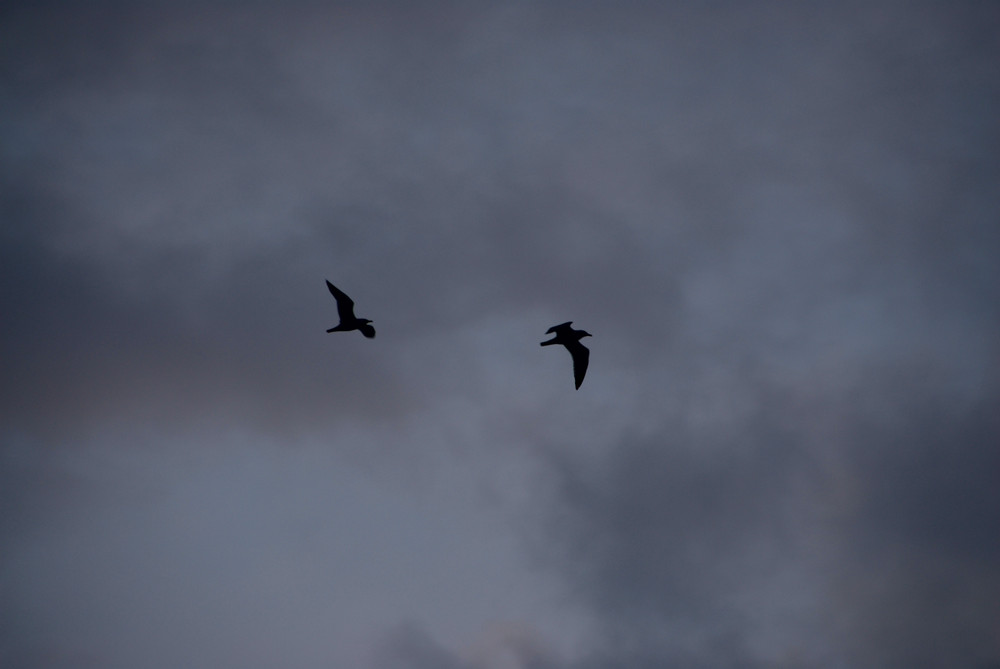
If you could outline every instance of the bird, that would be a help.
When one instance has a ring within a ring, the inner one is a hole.
[[[329,333],[339,331],[346,331],[359,330],[366,338],[374,338],[376,334],[370,319],[357,318],[354,313],[354,301],[326,279],[326,284],[337,303],[337,309],[340,320],[338,325],[325,331]]]
[[[571,327],[572,320],[552,327],[547,330],[546,334],[556,333],[552,339],[541,342],[541,346],[561,344],[569,351],[572,357],[575,383],[575,388],[579,389],[583,381],[589,362],[589,350],[580,343],[581,338],[593,335],[583,330],[576,330]]]

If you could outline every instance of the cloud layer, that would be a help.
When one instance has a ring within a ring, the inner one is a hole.
[[[376,3],[173,6],[151,3],[49,4],[4,8],[0,29],[2,190],[0,194],[0,505],[1,662],[6,666],[326,666],[596,669],[607,667],[991,667],[1000,662],[998,450],[1000,385],[1000,215],[999,11],[983,3],[862,3],[823,8],[770,3],[477,5]],[[571,319],[594,334],[588,379],[574,392],[569,355],[537,346],[549,325]],[[336,316],[323,279],[339,284],[375,322],[378,338],[324,333]]]

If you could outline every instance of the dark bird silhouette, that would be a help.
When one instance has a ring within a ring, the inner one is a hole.
[[[580,343],[581,338],[593,335],[583,330],[576,330],[571,327],[572,320],[565,323],[551,327],[545,334],[555,333],[554,337],[547,341],[541,342],[541,346],[553,345],[557,344],[565,346],[572,356],[575,384],[576,390],[581,386],[589,363],[589,350]]]
[[[368,338],[375,338],[375,330],[370,324],[372,320],[361,318],[357,318],[354,313],[354,303],[352,299],[332,284],[327,279],[326,284],[329,290],[336,300],[338,314],[341,322],[336,326],[327,330],[327,333],[339,331],[345,331],[360,330],[363,335]]]

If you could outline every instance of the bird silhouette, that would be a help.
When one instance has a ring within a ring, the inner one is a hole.
[[[572,355],[575,384],[576,390],[581,386],[589,363],[589,350],[580,343],[581,338],[593,335],[583,330],[576,330],[571,327],[572,320],[565,323],[551,327],[545,334],[555,333],[554,337],[547,341],[541,342],[540,346],[557,345],[563,345]]]
[[[342,291],[326,280],[326,284],[329,290],[337,302],[337,310],[341,322],[336,326],[327,330],[327,333],[339,331],[345,331],[360,330],[363,335],[368,338],[375,338],[375,330],[370,324],[372,320],[361,318],[357,318],[354,313],[354,301]]]

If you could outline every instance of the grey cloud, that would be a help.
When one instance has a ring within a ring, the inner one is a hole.
[[[990,635],[1000,615],[992,533],[1000,503],[988,472],[996,470],[991,447],[1000,434],[987,408],[997,400],[995,390],[966,412],[950,408],[951,397],[930,396],[920,407],[898,406],[878,415],[838,415],[840,436],[815,432],[821,418],[803,432],[786,425],[791,405],[778,401],[738,427],[739,436],[723,443],[678,424],[665,424],[658,435],[621,440],[602,458],[583,464],[578,456],[555,456],[559,487],[546,545],[550,563],[605,620],[606,649],[592,656],[593,666],[663,666],[978,666],[997,657]],[[894,398],[909,396],[913,390],[904,383],[886,385],[873,376],[866,379]],[[829,460],[828,452],[843,449],[849,454],[844,460]]]
[[[422,630],[412,626],[405,626],[395,630],[380,651],[373,664],[373,669],[417,669],[437,667],[444,669],[472,669],[472,665],[465,663],[448,650],[439,645]]]
[[[88,510],[127,562],[142,551],[112,520],[142,493],[132,489],[190,439],[192,470],[166,468],[163,490],[188,489],[193,472],[210,472],[226,490],[242,452],[218,444],[232,430],[287,455],[318,441],[333,454],[314,480],[269,480],[275,506],[295,518],[295,503],[325,505],[326,479],[341,481],[359,460],[395,471],[448,461],[445,477],[481,477],[498,498],[516,507],[517,529],[577,610],[597,620],[575,656],[511,641],[512,662],[534,667],[775,666],[794,667],[986,665],[998,656],[987,634],[996,624],[997,499],[988,473],[996,470],[1000,249],[997,179],[1000,13],[987,3],[857,3],[820,8],[776,3],[427,5],[414,9],[391,3],[178,6],[153,3],[53,3],[6,7],[0,26],[0,90],[7,112],[0,124],[0,302],[3,531],[27,545],[60,545],[66,509]],[[487,665],[423,619],[388,638],[377,661],[392,667]],[[587,385],[571,396],[546,376],[569,361],[544,358],[537,344],[548,325],[570,319],[595,334]],[[336,315],[322,279],[342,285],[379,330],[375,342],[324,334]],[[44,643],[55,613],[37,605],[38,640],[3,639],[0,658],[60,663]],[[205,577],[193,555],[219,547],[206,534],[186,545],[192,582]],[[113,482],[80,473],[80,462],[121,467]],[[225,506],[203,479],[190,508]],[[408,520],[443,546],[455,537],[417,516]],[[11,573],[43,579],[42,568],[19,562]],[[252,559],[233,553],[233,573],[251,573]],[[366,505],[348,506],[362,527],[374,517]],[[478,546],[489,531],[465,529]],[[205,640],[205,654],[227,652]]]
[[[426,630],[413,623],[405,623],[389,632],[375,652],[372,663],[372,669],[488,669],[493,667],[514,666],[530,669],[557,669],[564,664],[551,651],[525,630],[502,626],[489,632],[472,647],[461,653],[449,649],[435,640]]]

